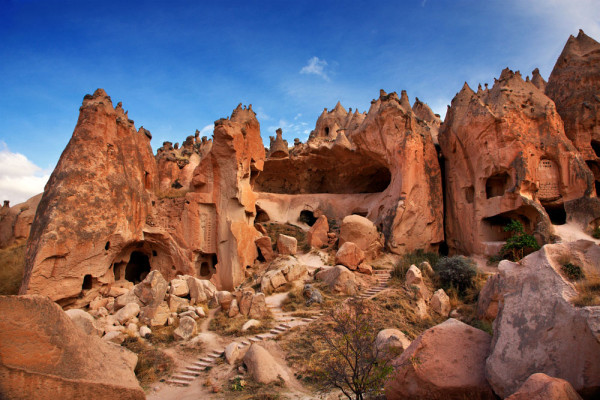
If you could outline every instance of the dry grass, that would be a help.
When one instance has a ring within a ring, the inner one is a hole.
[[[257,383],[250,379],[243,379],[240,375],[228,380],[222,387],[222,390],[219,397],[225,399],[248,400],[273,400],[282,399],[281,395],[277,392],[281,392],[285,385],[283,381],[267,384]]]
[[[326,284],[322,282],[315,282],[311,283],[313,287],[321,292],[324,301],[320,304],[314,303],[310,306],[306,306],[306,300],[303,295],[303,287],[292,287],[289,291],[287,297],[282,301],[281,306],[282,310],[288,312],[303,312],[308,313],[326,309],[328,309],[341,300],[340,296],[336,296],[330,293]]]
[[[160,347],[166,347],[172,344],[175,340],[173,332],[177,327],[173,325],[171,326],[162,326],[152,327],[152,332],[148,338],[148,341],[155,346]]]
[[[578,294],[572,301],[575,306],[579,307],[592,306],[596,306],[600,305],[600,276],[595,274],[595,275],[590,274],[589,276],[579,281],[575,286]]]
[[[23,275],[25,258],[25,241],[0,250],[0,295],[14,295],[18,294]]]
[[[174,370],[175,364],[171,357],[160,350],[154,348],[138,338],[130,337],[123,342],[122,346],[137,354],[138,358],[137,364],[135,368],[135,373],[140,384],[144,389],[148,389],[151,384],[169,375]]]
[[[247,317],[240,314],[230,319],[224,312],[217,312],[211,320],[209,324],[209,329],[220,335],[227,336],[243,336],[267,332],[273,328],[275,320],[271,314],[260,320],[261,324],[257,327],[252,327],[242,333],[242,326],[248,321]]]

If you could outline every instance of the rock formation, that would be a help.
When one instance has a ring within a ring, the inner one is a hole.
[[[552,101],[532,83],[524,81],[519,73],[505,69],[492,88],[473,92],[466,83],[453,100],[439,135],[439,141],[445,162],[446,180],[446,242],[451,252],[494,255],[509,235],[501,229],[512,219],[520,219],[528,233],[535,235],[540,244],[548,241],[553,232],[551,222],[558,224],[566,222],[569,202],[593,195],[592,175],[581,156],[564,133],[563,125]]]
[[[570,36],[550,75],[546,89],[546,94],[556,103],[556,108],[564,123],[565,133],[579,151],[594,175],[596,197],[600,195],[600,44],[580,30],[577,37]],[[594,222],[594,228],[600,224],[600,220],[583,221],[584,225]]]
[[[100,89],[92,95],[85,96],[75,131],[47,185],[32,225],[26,256],[26,270],[20,293],[45,294],[64,305],[76,301],[80,305],[86,304],[102,290],[116,286],[131,287],[132,283],[140,282],[150,270],[158,270],[168,281],[180,274],[213,280],[220,288],[231,289],[244,279],[244,267],[252,265],[258,254],[254,240],[262,235],[253,227],[255,197],[251,189],[251,180],[262,167],[264,155],[259,126],[253,111],[239,106],[229,119],[216,120],[213,143],[199,143],[197,139],[189,137],[181,148],[163,147],[155,159],[150,146],[150,133],[142,128],[137,131],[119,102],[116,108],[104,91]],[[180,161],[177,157],[188,157],[188,162],[178,173],[169,173],[169,166]],[[184,186],[178,189],[172,186],[174,179]],[[164,193],[165,183],[175,192]],[[163,168],[160,184],[157,164]],[[186,167],[196,165],[191,173]],[[175,162],[168,158],[175,153]]]
[[[282,135],[282,129],[280,128],[276,130],[276,137],[270,136],[270,149],[267,157],[277,158],[281,158],[286,157],[289,155],[288,145],[287,141],[283,140]]]
[[[43,194],[38,194],[24,202],[10,207],[7,201],[0,211],[0,249],[4,248],[11,245],[16,242],[22,242],[28,238],[33,220],[39,203]]]
[[[125,349],[107,343],[94,334],[87,334],[72,322],[63,310],[50,300],[41,296],[0,296],[0,388],[0,397],[10,399],[35,399],[48,400],[57,398],[72,399],[78,398],[101,399],[145,399],[145,395],[134,374],[134,370],[137,360],[136,355]]]
[[[505,397],[515,392],[531,374],[539,372],[568,381],[583,397],[596,398],[600,393],[600,307],[589,307],[577,308],[569,302],[578,294],[573,284],[561,274],[562,266],[569,262],[581,267],[586,277],[600,276],[600,247],[589,241],[579,241],[566,244],[548,245],[524,258],[519,264],[503,260],[499,267],[500,271],[499,282],[487,283],[495,286],[499,292],[498,315],[494,324],[494,333],[490,353],[486,363],[486,375],[496,394]]]
[[[405,91],[399,99],[396,93],[388,94],[382,91],[366,115],[347,111],[338,103],[332,112],[324,111],[317,121],[316,127],[306,144],[295,146],[287,158],[267,158],[263,172],[256,179],[255,190],[259,192],[257,204],[271,221],[297,223],[304,212],[313,215],[317,211],[330,218],[339,219],[351,214],[365,215],[384,233],[387,246],[391,251],[399,254],[420,248],[436,249],[443,239],[442,222],[443,209],[440,172],[437,155],[428,124],[414,114]]]

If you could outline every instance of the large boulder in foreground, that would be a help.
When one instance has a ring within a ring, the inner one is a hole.
[[[427,330],[416,339],[410,345],[394,363],[395,371],[385,386],[385,393],[388,400],[401,399],[496,399],[485,377],[485,360],[487,356],[491,339],[490,335],[454,319],[449,319],[443,323]]]
[[[569,383],[563,379],[551,377],[542,373],[537,373],[530,376],[520,388],[517,392],[506,398],[506,400],[578,400],[582,399]]]
[[[34,295],[26,296],[0,296],[0,378],[0,398],[15,399],[32,399],[47,400],[60,398],[67,399],[123,399],[132,400],[145,399],[145,395],[138,382],[133,371],[138,358],[126,349],[108,343],[96,336],[87,334],[77,327],[60,307],[46,297]]]
[[[258,383],[267,384],[280,381],[280,379],[286,382],[290,379],[289,375],[285,369],[281,366],[267,350],[254,342],[244,356],[243,361],[246,366],[251,377]]]
[[[580,267],[586,276],[600,275],[600,247],[589,241],[581,240],[573,243],[548,245],[521,260],[520,264],[505,261],[500,264],[500,280],[497,284],[501,292],[498,315],[494,324],[494,337],[486,366],[488,380],[498,395],[504,397],[513,394],[531,374],[538,372],[566,380],[584,397],[597,398],[600,394],[600,307],[574,307],[569,301],[577,296],[575,286],[562,275],[562,266],[568,262]]]
[[[376,257],[383,246],[381,238],[376,226],[368,219],[359,215],[349,215],[344,218],[340,227],[339,244],[341,248],[345,242],[352,242],[364,252],[367,259],[372,259]]]
[[[341,265],[337,265],[318,272],[315,279],[324,281],[329,287],[331,291],[338,293],[343,293],[349,295],[353,295],[357,293],[358,288],[355,275],[345,267]]]

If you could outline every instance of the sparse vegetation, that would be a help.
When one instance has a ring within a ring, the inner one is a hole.
[[[23,275],[25,254],[25,242],[21,242],[0,250],[0,295],[14,295],[18,294]]]
[[[511,233],[511,237],[508,238],[501,250],[501,257],[516,261],[522,259],[525,255],[529,254],[539,249],[536,239],[532,235],[525,233],[523,224],[517,220],[511,220],[511,222],[504,227],[503,230]]]
[[[169,345],[174,342],[175,338],[174,337],[173,332],[176,328],[176,326],[169,325],[171,326],[158,326],[152,328],[152,332],[147,338],[150,343],[156,346],[161,347],[165,347]]]
[[[459,294],[464,294],[467,289],[473,287],[475,278],[477,275],[476,263],[471,259],[460,255],[459,256],[445,257],[441,258],[434,268],[442,286],[446,289],[451,288],[456,288]]]
[[[579,280],[585,277],[584,274],[583,270],[578,266],[574,264],[569,262],[562,265],[561,268],[562,271],[566,276],[569,280],[574,281]]]
[[[576,298],[572,301],[574,305],[578,307],[595,306],[600,306],[600,276],[596,274],[586,277],[578,282],[575,286],[578,294]]]
[[[127,337],[123,343],[122,346],[137,354],[138,358],[137,364],[135,368],[135,374],[142,387],[146,389],[153,383],[164,377],[169,375],[173,370],[175,366],[173,359],[162,351],[154,348],[145,342],[135,337]]]
[[[276,245],[279,234],[291,236],[297,239],[297,245],[299,249],[306,251],[310,251],[310,247],[306,241],[306,232],[301,228],[297,226],[289,224],[265,223],[264,226],[270,239],[274,246]]]
[[[592,237],[597,238],[595,239],[600,239],[600,226],[594,228],[592,232]]]
[[[260,326],[250,328],[244,332],[241,330],[245,322],[247,322],[248,318],[242,315],[238,315],[232,318],[228,317],[224,312],[217,312],[211,320],[209,324],[209,329],[220,335],[227,336],[242,336],[267,332],[273,328],[274,320],[272,316],[267,317],[260,320]]]
[[[407,272],[411,265],[419,266],[423,261],[427,261],[435,270],[435,266],[438,262],[440,257],[437,253],[425,252],[422,250],[418,250],[415,252],[410,253],[403,255],[403,256],[394,267],[391,273],[391,278],[403,281]]]

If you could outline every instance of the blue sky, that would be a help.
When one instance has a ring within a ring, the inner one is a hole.
[[[416,96],[443,116],[450,101],[465,81],[475,88],[478,83],[492,82],[506,66],[526,74],[538,66],[546,80],[567,38],[581,28],[596,39],[600,39],[600,2],[594,0],[416,1],[209,1],[102,1],[0,0],[0,199],[9,198],[13,204],[39,192],[72,134],[83,96],[102,86],[116,103],[120,100],[137,127],[142,125],[152,132],[154,150],[166,140],[180,142],[198,128],[210,137],[212,121],[229,115],[238,103],[251,104],[257,112],[264,141],[280,126],[290,143],[296,136],[304,142],[324,107],[333,108],[338,100],[346,107],[365,111],[382,88],[389,92],[406,89],[412,102]]]

